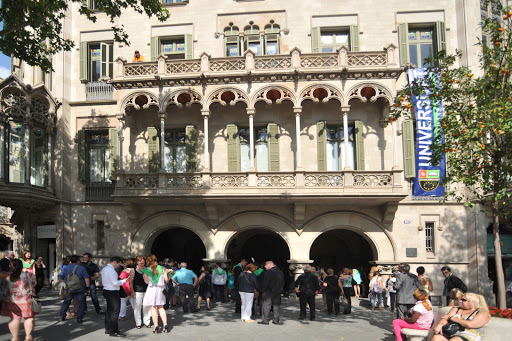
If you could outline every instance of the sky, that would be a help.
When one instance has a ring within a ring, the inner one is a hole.
[[[10,74],[10,69],[11,61],[10,57],[6,56],[2,53],[0,51],[0,78],[7,78]],[[0,24],[0,28],[3,27],[3,23],[1,21]],[[0,4],[1,6],[1,2],[0,0]]]

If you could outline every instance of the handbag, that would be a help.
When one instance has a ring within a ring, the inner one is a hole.
[[[38,297],[34,297],[33,292],[32,281],[29,275],[29,284],[30,296],[30,300],[31,308],[34,314],[37,314],[41,312],[42,308],[41,304]]]
[[[343,306],[348,306],[349,304],[347,298],[345,296],[341,296],[340,300],[340,304]]]
[[[458,323],[450,321],[448,323],[442,326],[442,335],[447,338],[449,339],[450,338],[457,332],[465,330],[465,327],[464,327]]]

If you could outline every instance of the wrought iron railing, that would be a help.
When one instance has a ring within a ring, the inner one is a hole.
[[[88,82],[86,85],[86,101],[101,100],[112,100],[113,98],[114,87],[110,84],[103,81],[98,81],[94,82]]]
[[[113,201],[112,195],[114,195],[115,183],[109,182],[86,182],[86,190],[85,201]]]

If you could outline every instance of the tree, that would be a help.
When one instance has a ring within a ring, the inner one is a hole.
[[[512,10],[503,6],[499,0],[489,0],[485,3],[491,7],[493,15],[482,22],[482,30],[489,43],[484,40],[479,40],[481,70],[474,70],[482,75],[478,76],[466,66],[455,66],[461,55],[460,51],[452,56],[443,51],[429,61],[426,76],[399,91],[394,103],[395,109],[390,118],[390,122],[404,115],[412,117],[414,110],[411,94],[430,99],[431,103],[442,103],[445,115],[439,126],[435,127],[435,137],[431,146],[432,154],[431,164],[436,164],[445,156],[447,172],[444,179],[445,195],[442,201],[457,200],[471,207],[477,201],[482,203],[492,211],[494,245],[498,292],[497,302],[500,308],[506,308],[505,281],[502,260],[499,228],[500,220],[508,217],[512,211],[511,207],[512,151],[512,83],[511,79],[512,61]]]
[[[45,72],[52,70],[52,56],[62,51],[70,51],[75,45],[73,41],[62,37],[63,21],[71,5],[76,4],[79,8],[79,13],[94,23],[97,19],[96,11],[104,12],[110,20],[114,34],[114,40],[129,45],[128,36],[124,29],[123,25],[116,24],[123,10],[130,8],[141,14],[145,13],[148,17],[155,16],[160,21],[165,21],[170,15],[167,9],[162,8],[161,0],[20,0],[2,0],[0,10],[0,21],[4,24],[0,32],[0,49],[3,53],[17,58],[32,66],[38,66]],[[94,3],[94,11],[89,7]]]

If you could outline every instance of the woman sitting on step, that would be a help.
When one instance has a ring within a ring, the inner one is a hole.
[[[424,330],[428,330],[432,325],[434,319],[434,315],[431,302],[430,303],[429,297],[426,291],[421,289],[416,289],[414,292],[414,297],[417,301],[413,308],[411,310],[411,317],[403,317],[399,319],[395,319],[393,322],[393,328],[396,336],[396,340],[399,341],[406,339],[406,337],[401,333],[401,329],[404,328]]]

